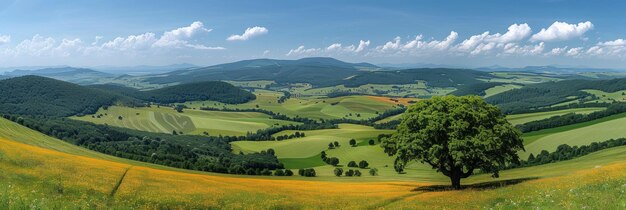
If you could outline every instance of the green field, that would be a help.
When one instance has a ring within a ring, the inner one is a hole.
[[[572,113],[581,114],[587,114],[598,111],[606,109],[602,107],[591,107],[589,108],[578,108],[561,110],[553,111],[541,112],[521,114],[507,115],[507,120],[514,125],[523,124],[528,122],[540,120],[545,119],[556,116],[559,116]]]
[[[571,146],[575,146],[588,145],[594,142],[599,142],[611,139],[626,137],[626,131],[623,127],[626,122],[626,114],[620,114],[584,123],[582,123],[556,128],[543,130],[526,134],[525,143],[526,152],[520,153],[520,157],[526,158],[530,153],[537,154],[542,150],[553,151],[561,144],[567,144]]]
[[[594,95],[600,99],[590,101],[587,103],[605,103],[622,102],[626,102],[626,91],[618,91],[610,93],[599,90],[581,90],[583,91]]]
[[[384,154],[378,145],[371,146],[363,144],[364,137],[357,147],[349,147],[346,142],[340,148],[327,151],[329,156],[341,158],[343,165],[349,160],[367,160],[371,166],[379,169],[380,176],[369,176],[366,169],[361,169],[364,177],[336,177],[331,175],[333,166],[316,166],[319,176],[315,178],[240,176],[207,173],[177,169],[118,158],[87,150],[44,135],[4,119],[0,119],[0,165],[4,170],[0,170],[0,207],[7,209],[44,209],[53,207],[77,209],[82,208],[136,208],[141,209],[242,208],[254,202],[257,208],[322,208],[330,206],[339,206],[359,209],[380,208],[413,208],[417,206],[436,209],[443,208],[461,209],[466,208],[501,208],[505,209],[530,208],[581,208],[585,206],[601,206],[612,209],[626,207],[626,198],[622,192],[626,177],[625,171],[626,147],[618,147],[604,150],[571,160],[538,166],[502,171],[499,179],[493,179],[487,174],[475,175],[463,180],[463,184],[496,184],[492,187],[471,189],[460,191],[419,191],[420,187],[426,187],[436,184],[447,184],[447,178],[426,166],[415,163],[408,168],[406,174],[399,175],[382,165],[392,159]],[[348,135],[351,130],[371,130],[366,127],[342,124],[343,131],[332,135]],[[504,180],[520,180],[519,184],[504,185]],[[37,147],[27,147],[20,143],[31,145]]]
[[[439,95],[445,95],[455,90],[454,88],[444,88],[428,87],[423,81],[419,81],[415,84],[400,84],[392,85],[372,84],[362,85],[358,87],[345,87],[344,85],[340,85],[329,87],[315,88],[311,88],[311,86],[297,86],[293,88],[289,87],[289,88],[282,89],[288,91],[297,96],[324,96],[331,93],[338,92],[343,92],[356,93],[366,95],[380,95],[398,97],[427,97]]]
[[[515,84],[533,84],[546,82],[553,81],[558,81],[562,79],[560,79],[539,74],[534,73],[520,72],[493,72],[492,75],[499,78],[485,79],[482,81],[493,82],[511,83]]]
[[[287,100],[283,104],[276,101],[284,94],[280,92],[256,89],[254,92],[257,97],[257,100],[242,104],[227,104],[211,101],[189,102],[185,103],[186,106],[196,108],[205,107],[237,109],[254,109],[258,108],[294,117],[297,116],[318,119],[336,119],[340,118],[357,119],[368,119],[376,116],[386,110],[392,109],[397,106],[393,102],[380,101],[367,96],[351,96],[332,98],[305,97],[301,98],[293,97]]]
[[[263,129],[278,125],[295,124],[299,124],[295,122],[271,119],[269,115],[253,112],[231,112],[205,111],[185,109],[183,113],[179,113],[168,107],[151,107],[135,108],[116,106],[111,106],[107,110],[101,109],[96,113],[97,114],[71,118],[96,123],[144,131],[164,133],[171,133],[175,131],[185,134],[201,135],[207,132],[211,135],[244,135],[248,132],[255,132],[260,129]]]
[[[486,98],[497,94],[511,90],[516,89],[523,87],[524,86],[512,84],[507,84],[505,85],[501,85],[490,88],[486,90],[485,91],[485,95],[482,97]]]

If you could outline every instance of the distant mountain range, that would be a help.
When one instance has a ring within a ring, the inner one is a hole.
[[[176,64],[160,66],[143,65],[135,66],[99,66],[91,67],[92,69],[108,73],[114,74],[118,74],[123,75],[123,74],[132,75],[137,75],[156,74],[169,72],[177,70],[193,68],[196,68],[200,66],[186,63],[181,64]]]
[[[22,69],[14,70],[9,72],[5,72],[3,76],[7,78],[17,77],[29,75],[41,76],[74,83],[79,84],[91,84],[95,83],[104,78],[112,78],[116,75],[111,74],[84,68],[64,67],[60,67],[58,68],[48,68],[33,70],[20,70]]]
[[[493,66],[491,67],[486,67],[476,68],[477,70],[493,72],[494,71],[509,71],[528,72],[539,73],[562,74],[575,74],[587,72],[626,72],[626,70],[613,69],[605,68],[593,68],[571,67],[544,66],[528,66],[520,68],[512,68],[497,66]]]

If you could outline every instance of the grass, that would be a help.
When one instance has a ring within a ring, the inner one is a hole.
[[[626,102],[626,91],[618,91],[610,93],[611,92],[606,92],[599,90],[581,90],[583,91],[594,95],[599,98],[599,99],[587,102],[588,103],[611,103],[616,101],[619,102]]]
[[[559,116],[572,113],[581,114],[587,114],[598,111],[606,109],[602,107],[591,107],[589,108],[577,108],[561,110],[553,111],[541,112],[521,114],[508,115],[507,120],[514,125],[523,124],[528,122],[540,120],[545,119],[556,116]]]
[[[566,126],[551,129],[547,129],[525,134],[524,136],[526,152],[520,154],[521,157],[527,157],[530,153],[537,154],[542,150],[553,151],[561,144],[567,144],[571,146],[578,146],[591,144],[593,142],[606,141],[604,140],[626,137],[626,130],[624,130],[623,125],[626,124],[626,113],[621,113],[623,114],[614,115],[592,121]]]
[[[506,85],[501,85],[490,88],[486,90],[485,91],[485,95],[482,97],[486,98],[497,94],[511,90],[520,88],[522,87],[521,85],[509,84],[504,84]]]
[[[282,89],[298,96],[325,96],[330,93],[337,92],[345,92],[356,93],[366,95],[382,95],[396,97],[418,97],[422,98],[437,95],[445,95],[455,90],[454,88],[444,88],[428,87],[425,82],[419,81],[414,84],[397,84],[393,85],[373,84],[368,84],[355,87],[345,87],[344,85],[330,86],[332,87],[313,88],[309,85],[292,86]]]
[[[428,173],[421,177],[409,179],[389,179],[382,177],[365,175],[359,178],[329,177],[302,178],[298,176],[290,177],[261,177],[216,175],[182,170],[176,171],[166,167],[156,168],[149,164],[143,165],[117,158],[102,159],[87,150],[50,138],[39,139],[43,135],[5,120],[0,120],[0,169],[0,209],[85,209],[89,208],[136,209],[201,209],[222,208],[231,209],[252,208],[267,209],[332,208],[337,207],[359,209],[386,208],[460,209],[471,208],[518,209],[555,209],[570,208],[575,209],[601,207],[607,209],[626,209],[626,172],[626,147],[616,147],[571,160],[539,166],[502,171],[500,179],[492,179],[486,174],[473,176],[464,180],[462,184],[476,184],[482,186],[461,191],[428,191],[423,189],[434,188],[433,184],[447,184],[447,180],[429,177]],[[378,146],[360,146],[352,148],[343,147],[332,152],[342,156],[342,149],[369,150]],[[506,180],[527,180],[533,177],[542,178],[508,185]],[[63,152],[42,147],[55,148],[69,152]],[[6,139],[6,136],[22,140]],[[44,147],[33,146],[38,143]]]
[[[205,107],[238,109],[254,109],[258,108],[294,117],[297,116],[318,119],[336,119],[340,118],[357,119],[368,119],[374,117],[387,110],[395,108],[399,103],[389,100],[381,100],[377,97],[363,96],[349,96],[333,98],[307,97],[298,97],[294,95],[283,103],[276,102],[284,94],[280,92],[256,89],[254,92],[258,99],[242,104],[227,104],[211,101],[206,101],[188,102],[184,105],[196,108]]]
[[[168,107],[131,108],[129,107],[112,106],[106,110],[100,109],[96,114],[79,117],[71,117],[74,119],[86,121],[98,124],[102,124],[151,132],[168,133],[175,131],[186,134],[203,135],[204,131],[212,135],[244,135],[248,132],[254,132],[260,129],[268,128],[272,126],[290,124],[298,124],[295,122],[271,119],[269,115],[253,112],[231,112],[205,111],[185,109],[183,113],[179,113]],[[118,119],[121,115],[122,119]],[[101,115],[101,118],[96,117]]]

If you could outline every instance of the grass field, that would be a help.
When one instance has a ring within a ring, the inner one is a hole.
[[[514,125],[527,123],[528,122],[540,120],[550,118],[550,117],[563,115],[571,113],[582,114],[588,114],[596,111],[600,111],[606,109],[602,107],[592,107],[588,108],[578,108],[561,110],[553,111],[541,112],[522,114],[507,115],[507,120]]]
[[[253,112],[231,112],[205,111],[185,109],[183,113],[179,113],[171,108],[167,107],[132,108],[128,107],[112,106],[106,110],[100,109],[96,114],[79,117],[71,117],[74,119],[120,127],[152,132],[167,133],[172,133],[174,130],[186,134],[202,135],[207,132],[211,135],[244,135],[248,132],[254,132],[260,129],[268,128],[275,125],[298,124],[295,122],[271,119],[269,115]],[[121,115],[122,119],[118,119]]]
[[[195,108],[206,107],[236,109],[234,108],[247,109],[252,109],[259,108],[294,117],[297,116],[318,119],[336,119],[340,118],[357,119],[368,119],[376,116],[386,110],[392,109],[400,104],[390,100],[380,100],[379,97],[363,96],[351,96],[332,98],[307,97],[299,98],[293,97],[287,100],[283,103],[276,102],[284,93],[258,89],[254,92],[258,99],[247,103],[234,105],[221,103],[212,101],[188,102],[184,105]]]
[[[442,88],[428,87],[425,82],[419,81],[414,84],[400,84],[392,85],[372,84],[362,85],[358,87],[346,87],[343,85],[329,87],[315,88],[311,88],[311,86],[298,86],[286,88],[284,90],[288,91],[297,96],[325,96],[328,94],[336,92],[347,92],[368,95],[380,95],[398,97],[418,97],[422,98],[427,97],[441,95],[445,95],[455,90],[454,88]]]
[[[610,93],[599,90],[581,90],[583,91],[594,95],[600,99],[590,101],[587,103],[603,103],[622,102],[626,102],[626,91],[618,91]]]
[[[534,73],[522,72],[492,72],[491,74],[500,78],[484,79],[484,81],[491,82],[513,83],[514,84],[533,84],[552,81],[558,81],[562,79],[560,79],[539,74]]]
[[[486,98],[500,93],[515,89],[521,88],[523,86],[519,85],[511,84],[507,84],[505,85],[501,85],[490,88],[486,90],[485,91],[485,95],[482,97]]]
[[[578,146],[591,144],[593,142],[597,142],[619,138],[626,137],[626,131],[623,125],[626,125],[626,114],[623,113],[588,122],[550,129],[542,130],[525,134],[525,145],[526,152],[520,153],[520,157],[526,158],[530,153],[537,154],[542,150],[553,151],[561,144],[567,144],[571,146]]]
[[[511,209],[524,208],[569,208],[576,209],[601,206],[610,209],[621,209],[626,207],[625,187],[626,183],[626,147],[619,147],[605,150],[572,160],[540,166],[503,171],[500,179],[493,179],[486,175],[476,175],[464,180],[463,184],[474,184],[464,191],[431,191],[438,188],[432,184],[447,184],[445,179],[432,178],[426,173],[419,177],[402,181],[366,175],[360,178],[332,177],[303,178],[298,176],[292,177],[259,177],[219,175],[175,169],[121,159],[86,150],[43,135],[6,120],[0,118],[0,180],[0,209],[42,209],[52,208],[61,209],[96,208],[127,209],[131,208],[154,209],[224,208],[228,209],[253,208],[270,209],[293,208],[357,208],[361,209],[384,208],[394,209],[399,208],[447,209],[481,208]],[[369,149],[378,147],[362,145],[351,149]],[[332,152],[342,153],[340,149]]]

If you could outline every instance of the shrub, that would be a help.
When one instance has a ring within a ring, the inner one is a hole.
[[[350,161],[347,166],[350,167],[358,167],[358,166],[355,161]]]
[[[378,174],[378,169],[376,168],[372,168],[369,170],[369,174],[372,176],[377,176]]]
[[[367,161],[363,160],[359,162],[358,167],[361,168],[366,168],[370,165],[369,164]]]
[[[354,172],[354,176],[360,177],[362,174],[359,170],[355,170]]]
[[[286,173],[282,170],[279,169],[274,171],[274,176],[284,176],[285,174]]]
[[[284,173],[285,176],[293,176],[294,175],[293,171],[289,170],[291,169],[286,169]]]
[[[350,177],[354,175],[354,170],[350,169],[349,170],[345,172],[345,176]]]
[[[333,170],[335,176],[340,177],[343,173],[343,169],[341,168],[335,168],[334,171]]]
[[[369,145],[375,145],[375,141],[372,139],[371,139],[368,141]]]
[[[355,139],[351,139],[349,142],[350,145],[354,147],[356,146],[356,140]]]

